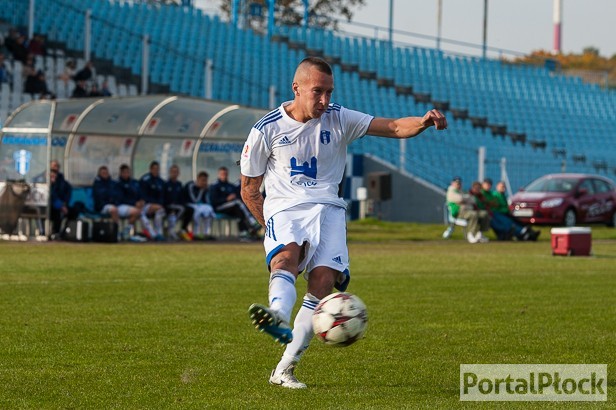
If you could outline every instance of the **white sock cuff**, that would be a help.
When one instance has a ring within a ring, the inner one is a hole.
[[[271,272],[270,277],[270,284],[273,279],[278,278],[285,280],[294,286],[296,281],[295,277],[292,273],[285,270],[279,269],[278,269]]]
[[[315,310],[316,307],[319,303],[321,301],[310,293],[306,293],[303,299],[302,306],[307,308],[311,310]]]

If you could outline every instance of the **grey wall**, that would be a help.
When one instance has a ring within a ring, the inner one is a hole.
[[[436,187],[407,173],[403,173],[385,163],[364,155],[364,186],[366,186],[366,174],[374,172],[387,172],[392,174],[392,199],[374,204],[374,216],[387,221],[422,222],[427,223],[442,223],[445,198],[445,187]]]

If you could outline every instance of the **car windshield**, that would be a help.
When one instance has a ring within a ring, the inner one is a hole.
[[[574,187],[579,180],[572,178],[542,178],[535,181],[528,185],[525,189],[526,192],[556,192],[563,193],[570,192]]]

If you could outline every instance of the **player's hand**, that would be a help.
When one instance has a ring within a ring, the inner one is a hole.
[[[442,130],[447,129],[447,121],[444,115],[439,111],[435,109],[427,112],[423,117],[421,123],[426,127],[435,126],[436,130]]]

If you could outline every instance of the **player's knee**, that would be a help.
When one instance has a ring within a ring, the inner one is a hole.
[[[274,257],[270,263],[270,269],[272,272],[276,270],[284,270],[292,273],[297,277],[298,265],[299,263],[297,259],[288,254],[279,254]]]
[[[319,299],[321,299],[330,294],[333,290],[336,278],[339,273],[333,269],[325,268],[321,269],[317,268],[310,272],[308,287],[308,291],[313,295]]]

